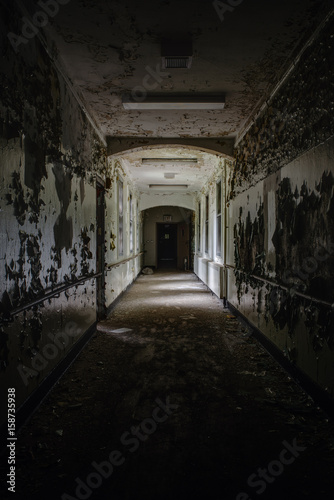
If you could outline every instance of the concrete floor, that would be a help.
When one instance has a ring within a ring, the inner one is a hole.
[[[250,335],[242,325],[192,273],[166,271],[140,277],[118,303],[107,320],[100,323],[96,334],[19,435],[18,452],[17,498],[107,499],[132,500],[198,499],[233,500],[294,498],[324,500],[333,497],[334,424],[289,377]]]

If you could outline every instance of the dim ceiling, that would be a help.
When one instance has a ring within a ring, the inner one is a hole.
[[[65,5],[60,5],[59,11],[44,29],[46,43],[63,69],[97,127],[106,138],[176,138],[183,139],[224,138],[234,140],[238,138],[258,107],[267,99],[313,31],[329,10],[331,2],[316,0],[247,0],[230,2],[235,5],[219,16],[213,2],[204,0],[153,0],[143,1],[71,0]],[[225,94],[225,106],[224,110],[175,110],[151,111],[124,110],[121,97],[126,93],[142,95],[146,93]],[[191,40],[194,49],[191,69],[161,69],[161,42],[163,38]],[[33,11],[33,5],[21,1],[29,11]]]

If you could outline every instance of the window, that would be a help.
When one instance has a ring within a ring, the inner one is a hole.
[[[205,199],[205,252],[208,253],[209,251],[209,195],[207,195]]]
[[[129,248],[130,254],[133,253],[133,204],[132,195],[130,192],[129,201]]]
[[[197,229],[197,239],[198,237],[197,244],[199,253],[201,250],[201,203],[199,203],[198,206],[198,212]]]
[[[140,221],[139,208],[138,201],[137,200],[136,207],[136,244],[137,252],[139,252],[140,246],[140,240],[139,227],[140,229],[139,222]]]
[[[118,256],[122,256],[124,252],[123,229],[123,183],[120,179],[118,182]]]
[[[221,182],[220,180],[217,184],[216,189],[216,254],[220,256],[221,254],[221,249],[222,231],[221,222],[222,224],[221,209],[222,200],[221,193]]]

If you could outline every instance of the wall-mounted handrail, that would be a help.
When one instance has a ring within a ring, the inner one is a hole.
[[[15,316],[20,313],[37,305],[45,301],[58,296],[63,292],[73,287],[81,285],[87,281],[91,279],[95,279],[99,277],[103,276],[104,272],[100,272],[93,274],[87,275],[74,281],[72,281],[66,284],[59,285],[51,289],[51,291],[46,293],[42,296],[28,303],[11,310],[7,312],[5,319],[4,316],[0,319],[0,323],[3,323],[9,321]],[[106,265],[105,272],[107,272],[113,268],[118,266],[124,263],[134,259],[139,256],[145,252],[139,252],[139,253],[128,258],[120,262],[114,264]]]
[[[303,293],[293,289],[294,288],[292,287],[288,287],[262,277],[253,274],[249,274],[249,276],[259,281],[261,281],[270,285],[274,287],[277,287],[284,290],[289,292],[293,290],[293,294],[304,298],[310,301],[315,303],[324,305],[328,307],[334,308],[334,303],[331,303]],[[238,272],[242,274],[247,275],[244,271],[237,269],[235,266],[224,264],[224,267],[229,268]]]
[[[138,253],[137,254],[116,263],[107,265],[106,268],[107,272],[112,269],[129,261],[133,260],[139,256],[145,253],[142,251]]]
[[[59,296],[63,292],[69,289],[82,284],[88,280],[98,278],[104,274],[100,272],[94,274],[88,275],[78,279],[78,280],[70,282],[65,285],[60,285],[53,289],[49,292],[38,298],[24,305],[18,307],[8,312],[8,318],[13,317],[18,314],[47,300]],[[3,317],[0,321],[4,322]]]

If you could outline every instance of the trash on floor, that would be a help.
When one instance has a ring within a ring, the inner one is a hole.
[[[153,270],[151,268],[147,267],[142,270],[142,274],[149,275],[150,275],[154,274]]]

